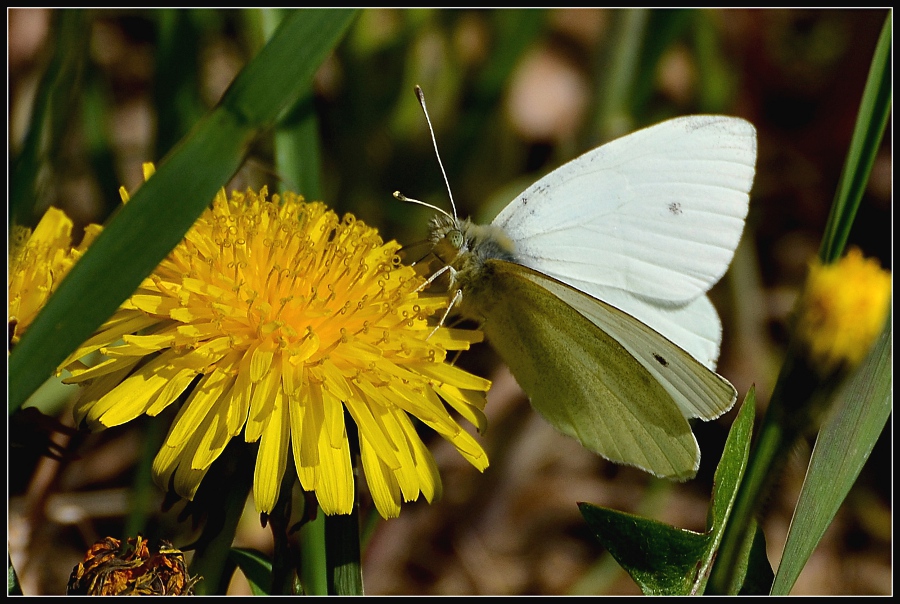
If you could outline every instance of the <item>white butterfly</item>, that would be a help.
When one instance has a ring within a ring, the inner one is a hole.
[[[635,466],[660,477],[684,480],[695,476],[701,454],[687,419],[711,420],[730,410],[736,399],[735,387],[714,372],[721,342],[721,321],[706,292],[725,274],[743,230],[756,162],[756,129],[744,119],[712,115],[693,115],[665,121],[597,147],[538,180],[503,209],[489,225],[478,225],[443,212],[431,221],[433,251],[450,274],[452,309],[481,322],[483,331],[529,397],[533,407],[558,429],[613,462]]]

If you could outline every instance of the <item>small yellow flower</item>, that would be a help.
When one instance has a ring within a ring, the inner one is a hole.
[[[71,359],[99,350],[106,358],[91,368],[72,360],[68,381],[87,384],[75,408],[76,421],[96,430],[122,424],[144,414],[157,415],[193,385],[152,465],[157,484],[191,500],[206,472],[231,439],[241,433],[247,442],[259,442],[254,479],[254,501],[259,512],[272,511],[291,450],[302,488],[314,492],[325,514],[349,514],[354,500],[353,474],[345,411],[356,425],[363,471],[378,511],[386,518],[399,515],[401,500],[416,500],[420,492],[430,502],[442,489],[435,462],[417,433],[414,417],[451,442],[480,471],[487,466],[487,456],[477,441],[456,422],[446,405],[483,430],[484,393],[491,383],[444,362],[448,351],[464,350],[482,337],[480,332],[429,326],[428,319],[447,305],[447,297],[416,293],[423,280],[399,260],[396,242],[384,243],[374,229],[348,215],[341,219],[321,203],[306,203],[292,192],[268,201],[266,190],[219,195],[166,260]]]
[[[881,268],[877,260],[864,258],[859,249],[851,248],[846,256],[835,263],[824,265],[817,261],[812,264],[800,306],[797,327],[798,335],[808,348],[811,361],[824,375],[841,368],[852,368],[863,360],[883,327],[888,313],[891,294],[891,273]]]
[[[92,224],[86,227],[81,243],[73,249],[71,235],[73,224],[63,211],[50,206],[34,230],[17,225],[13,227],[10,245],[8,284],[8,318],[10,345],[16,344],[68,272],[101,230],[100,225]]]

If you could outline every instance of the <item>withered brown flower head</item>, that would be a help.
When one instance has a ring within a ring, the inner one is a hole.
[[[147,540],[140,536],[128,538],[124,545],[120,540],[107,536],[90,547],[83,561],[74,568],[67,586],[67,595],[193,595],[193,587],[201,577],[189,577],[183,553],[165,541],[160,541],[159,546],[151,552]]]

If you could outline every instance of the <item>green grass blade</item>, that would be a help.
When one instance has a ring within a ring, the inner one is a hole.
[[[890,114],[892,101],[892,66],[891,57],[892,11],[887,17],[871,65],[847,158],[842,172],[821,245],[819,255],[822,262],[829,263],[841,256],[869,177]]]
[[[112,134],[109,126],[110,120],[110,93],[104,81],[93,71],[88,71],[85,75],[82,96],[82,130],[85,140],[85,150],[97,182],[102,203],[101,216],[109,216],[121,202],[118,191],[120,184],[117,173],[115,152],[111,146]]]
[[[290,190],[302,195],[307,201],[322,200],[322,191],[320,175],[321,153],[318,138],[318,123],[315,113],[311,93],[300,100],[280,124],[275,134],[275,158],[276,172],[282,183],[280,190]]]
[[[747,468],[754,425],[756,401],[755,389],[751,388],[745,397],[739,412],[731,428],[719,463],[715,473],[713,490],[707,522],[707,536],[709,541],[691,589],[692,594],[704,594],[714,562],[718,555],[720,545],[736,500],[738,490]]]
[[[59,364],[101,324],[173,248],[218,191],[237,170],[252,139],[269,126],[308,89],[315,70],[340,38],[354,15],[353,11],[303,10],[292,13],[256,58],[239,74],[221,102],[165,159],[157,172],[112,219],[82,259],[71,270],[9,357],[9,412],[16,410]]]
[[[157,121],[155,141],[156,150],[154,159],[164,156],[188,131],[191,125],[197,122],[204,114],[199,82],[201,41],[206,33],[195,23],[199,20],[195,9],[162,9],[153,12],[158,27],[158,41],[155,59],[154,105],[157,113]]]
[[[278,28],[270,41],[234,81],[222,101],[223,106],[248,124],[258,125],[270,124],[276,119],[307,91],[316,70],[343,34],[355,15],[355,10],[297,10],[288,15]]]
[[[819,433],[783,551],[782,562],[778,569],[771,593],[775,595],[787,595],[850,490],[883,430],[891,411],[892,402],[891,389],[892,383],[891,322],[889,317],[884,330],[866,361],[846,385],[834,415]]]
[[[9,359],[9,410],[13,412],[52,373],[59,363],[97,328],[137,286],[140,282],[178,242],[216,192],[238,167],[251,134],[226,113],[219,110],[202,123],[183,147],[113,218],[88,251],[72,269],[13,351]],[[207,160],[207,171],[192,174],[191,168]]]

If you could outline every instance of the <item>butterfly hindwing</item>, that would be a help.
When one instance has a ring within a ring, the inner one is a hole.
[[[689,424],[670,395],[655,377],[617,341],[557,295],[529,276],[535,273],[516,264],[498,260],[488,260],[479,276],[485,287],[470,287],[464,292],[463,303],[468,315],[481,317],[485,334],[529,397],[533,407],[560,431],[576,438],[587,448],[614,462],[636,466],[657,476],[685,480],[695,475],[699,462],[699,450]]]

